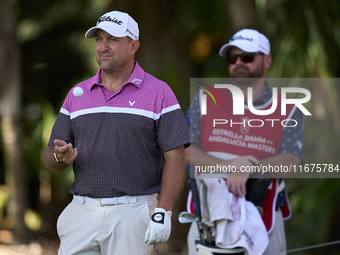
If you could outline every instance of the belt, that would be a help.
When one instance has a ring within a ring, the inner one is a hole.
[[[129,196],[129,195],[117,197],[109,198],[93,198],[85,196],[73,195],[74,200],[79,200],[83,202],[87,202],[97,204],[100,206],[109,206],[123,204],[132,204],[137,202],[138,201],[148,201],[157,200],[158,193],[154,193],[154,194],[147,195]]]

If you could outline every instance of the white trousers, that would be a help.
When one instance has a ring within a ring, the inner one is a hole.
[[[284,226],[281,210],[277,210],[279,211],[276,211],[276,215],[275,225],[273,231],[268,235],[269,239],[269,243],[263,255],[286,255],[286,242]],[[188,255],[197,255],[195,240],[200,240],[199,232],[198,229],[197,224],[196,222],[191,224],[189,231],[187,240],[188,248]]]
[[[150,255],[154,247],[144,243],[145,233],[151,217],[157,204],[157,199],[150,201],[142,201],[131,204],[124,204],[108,206],[100,206],[97,204],[73,199],[71,203],[66,207],[59,217],[57,223],[57,229],[60,240],[59,255],[70,255],[74,254],[91,255],[120,255],[124,254],[143,255]]]

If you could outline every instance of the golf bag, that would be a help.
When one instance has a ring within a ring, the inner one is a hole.
[[[228,254],[244,255],[245,249],[240,247],[237,247],[233,249],[226,249],[218,248],[215,244],[211,237],[211,230],[201,220],[202,218],[200,206],[200,199],[196,181],[196,179],[191,177],[195,174],[190,175],[190,166],[187,166],[188,181],[192,195],[193,204],[195,212],[199,219],[197,222],[200,237],[200,241],[196,243],[197,254],[200,255]],[[271,178],[267,178],[268,176],[265,178],[251,178],[247,180],[246,186],[247,192],[246,199],[254,204],[258,209],[261,214],[262,208],[265,200],[267,187],[268,187],[272,180]]]

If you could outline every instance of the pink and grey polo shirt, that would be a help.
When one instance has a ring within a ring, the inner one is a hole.
[[[95,76],[74,86],[82,88],[84,92],[81,97],[75,97],[71,88],[63,104],[53,128],[50,140],[48,145],[54,146],[53,140],[60,139],[72,144],[79,151],[78,156],[73,165],[75,181],[69,190],[71,194],[100,198],[128,195],[142,195],[160,192],[163,166],[162,159],[162,153],[169,151],[182,145],[188,146],[190,142],[190,131],[176,98],[169,86],[164,82],[159,80],[147,73],[135,61],[135,68],[127,83],[113,94],[100,83],[100,69]]]

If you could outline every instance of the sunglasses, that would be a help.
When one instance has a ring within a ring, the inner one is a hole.
[[[237,60],[238,57],[240,57],[241,61],[244,63],[249,63],[254,61],[255,55],[265,55],[261,52],[257,52],[255,53],[251,53],[233,54],[228,54],[226,57],[227,63],[230,64],[235,64]]]

